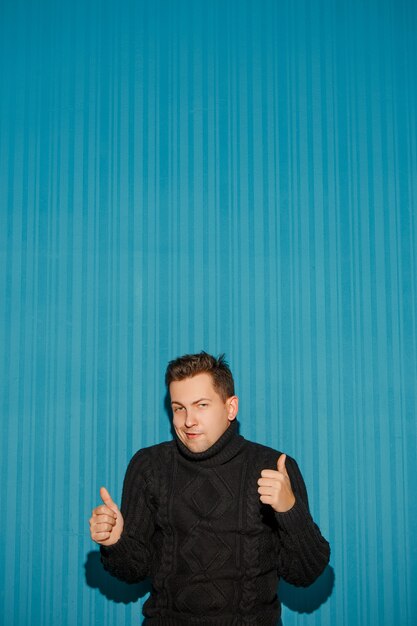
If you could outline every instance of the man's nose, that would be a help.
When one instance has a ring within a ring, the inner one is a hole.
[[[195,425],[196,423],[196,419],[194,411],[191,409],[186,411],[185,427],[189,428]]]

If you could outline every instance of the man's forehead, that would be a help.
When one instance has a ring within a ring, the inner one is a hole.
[[[178,381],[174,381],[170,383],[169,389],[172,402],[176,401],[180,402],[185,399],[192,401],[202,398],[210,399],[216,395],[219,395],[214,387],[211,375],[207,373],[201,373],[191,377]]]

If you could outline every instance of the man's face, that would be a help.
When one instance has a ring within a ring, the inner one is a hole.
[[[178,437],[191,452],[203,452],[213,445],[221,436],[236,417],[238,409],[238,400],[237,396],[232,396],[224,401],[215,389],[212,382],[212,377],[206,373],[202,373],[190,378],[172,382],[169,387],[173,417],[173,424]]]

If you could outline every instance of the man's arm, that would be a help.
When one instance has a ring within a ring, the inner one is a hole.
[[[329,561],[330,553],[330,546],[311,517],[305,484],[296,462],[291,458],[281,454],[277,463],[277,470],[263,470],[257,485],[261,501],[269,505],[274,509],[279,531],[278,574],[290,583],[299,586],[308,586],[321,574]]]
[[[109,573],[122,580],[132,583],[140,581],[149,575],[152,560],[151,539],[154,532],[154,512],[150,498],[151,469],[142,450],[133,457],[128,467],[124,481],[121,507],[119,512],[116,504],[110,498],[94,510],[90,523],[92,539],[100,544],[101,558],[104,567]],[[106,520],[100,518],[100,512],[106,516]],[[106,490],[101,490],[100,494],[105,496]],[[99,526],[103,521],[106,526]]]

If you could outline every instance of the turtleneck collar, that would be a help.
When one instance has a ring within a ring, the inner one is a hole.
[[[238,423],[235,418],[230,425],[219,439],[208,449],[202,452],[193,452],[187,448],[179,438],[175,434],[175,439],[178,449],[182,456],[191,461],[199,463],[199,465],[209,467],[224,464],[236,455],[241,449],[245,442],[244,438],[238,434]]]

